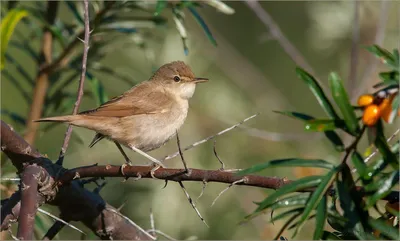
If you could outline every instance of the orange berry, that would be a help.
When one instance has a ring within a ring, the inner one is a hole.
[[[359,106],[363,106],[361,107],[367,106],[372,104],[374,100],[374,97],[371,95],[361,95],[358,100],[358,102],[357,102]]]
[[[362,119],[363,123],[368,126],[372,126],[376,124],[376,123],[379,119],[381,115],[381,114],[380,110],[378,106],[374,104],[375,105],[369,105],[364,111],[364,113]]]
[[[379,106],[379,110],[380,108],[381,115],[385,122],[390,123],[393,121],[395,113],[392,113],[392,102],[394,98],[394,95],[391,96],[383,100],[381,104]]]

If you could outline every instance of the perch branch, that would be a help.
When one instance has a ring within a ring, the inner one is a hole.
[[[74,106],[72,115],[76,115],[78,113],[79,107],[81,103],[84,90],[84,85],[86,73],[87,61],[89,46],[90,31],[89,24],[90,19],[89,18],[89,7],[88,0],[84,0],[84,42],[83,40],[84,46],[84,50],[82,58],[81,73],[77,94],[77,98]],[[72,125],[68,125],[68,126],[60,153],[59,158],[57,164],[62,166],[64,158],[70,139],[72,131]]]

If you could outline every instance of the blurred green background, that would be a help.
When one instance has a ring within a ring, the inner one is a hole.
[[[333,162],[338,162],[338,155],[321,133],[304,132],[301,122],[276,114],[273,110],[285,110],[296,111],[320,117],[325,115],[305,84],[295,76],[296,64],[286,53],[249,7],[244,2],[225,2],[236,11],[234,15],[226,15],[207,5],[199,10],[218,43],[217,47],[212,45],[197,22],[187,13],[185,23],[188,33],[189,54],[185,57],[180,36],[176,29],[169,10],[160,14],[168,20],[166,24],[139,31],[147,46],[146,50],[134,43],[139,34],[124,34],[124,43],[118,42],[110,45],[104,57],[99,62],[137,83],[150,77],[153,70],[170,61],[182,60],[191,66],[196,75],[209,78],[211,82],[199,86],[190,103],[190,109],[187,120],[180,132],[181,146],[186,146],[226,128],[257,112],[262,112],[259,116],[238,128],[216,138],[216,149],[227,168],[246,168],[254,164],[274,159],[293,157],[308,158],[321,158]],[[121,212],[146,229],[150,229],[150,209],[154,214],[156,228],[177,239],[272,239],[284,222],[276,222],[274,226],[266,221],[271,217],[267,214],[241,226],[237,224],[256,207],[252,202],[261,200],[272,191],[257,188],[238,186],[230,188],[211,208],[211,203],[227,185],[214,183],[208,183],[203,196],[195,203],[210,227],[206,227],[197,216],[177,183],[170,182],[166,188],[162,189],[164,182],[159,180],[124,181],[120,178],[106,178],[107,184],[101,191],[102,197],[115,207],[125,204]],[[355,3],[350,1],[292,2],[269,1],[260,3],[265,11],[269,13],[286,37],[301,53],[327,88],[327,76],[330,71],[337,71],[346,82],[349,74]],[[382,11],[380,1],[359,1],[359,17],[360,37],[358,57],[357,79],[353,93],[370,91],[373,84],[378,82],[377,73],[385,68],[380,63],[372,74],[363,79],[365,71],[374,57],[360,46],[375,43],[375,38]],[[75,127],[65,161],[66,169],[93,164],[122,164],[123,159],[113,142],[103,141],[91,149],[87,147],[94,135],[91,131]],[[24,117],[28,114],[30,104],[23,99],[14,81],[1,73],[1,109],[11,111]],[[387,21],[381,46],[390,50],[399,46],[400,2],[387,0]],[[190,168],[219,169],[220,165],[213,153],[213,140],[183,153]],[[53,160],[57,159],[66,129],[66,125],[58,125],[45,133],[39,132],[34,145]],[[96,78],[102,83],[109,99],[130,88],[131,84],[122,81],[115,76],[92,71]],[[11,45],[6,52],[20,63],[32,79],[36,77],[38,69],[37,63],[16,47]],[[306,168],[270,169],[259,174],[293,179],[316,173],[317,170]],[[21,23],[15,29],[21,34],[13,34],[12,41],[26,36],[34,49],[39,52],[41,37],[32,37],[34,32],[27,24]],[[32,96],[32,88],[25,82],[15,65],[7,61],[5,70],[19,82],[28,95]],[[160,158],[177,151],[176,140],[171,140],[163,147],[150,153],[153,157]],[[83,99],[80,111],[96,107],[96,101],[90,94],[91,88],[87,80],[85,87],[88,93]],[[65,3],[60,3],[59,16],[63,22],[76,22]],[[201,193],[202,183],[186,182],[185,186],[194,200]],[[65,226],[56,239],[80,239],[80,234]],[[38,239],[52,224],[52,220],[40,214],[42,223],[37,228]],[[2,177],[15,177],[15,170],[9,161],[2,164]],[[3,115],[1,119],[12,125],[20,134],[24,134],[24,127],[15,123],[9,116]],[[2,197],[9,195],[15,184],[2,182]],[[148,163],[140,156],[129,150],[128,154],[139,166]],[[311,238],[310,223],[297,238],[302,240]],[[75,95],[79,80],[77,76],[66,90]],[[168,167],[181,167],[180,158],[175,158],[165,162]],[[21,5],[42,6],[44,12],[46,3],[25,2]],[[44,209],[57,215],[58,209],[46,205]],[[88,229],[78,222],[73,224],[90,233]],[[86,239],[97,239],[92,233]],[[290,232],[284,232],[284,236],[290,237]],[[61,114],[49,112],[48,116]],[[354,104],[358,96],[352,96]],[[2,15],[6,12],[2,5]],[[394,130],[388,127],[388,133]]]

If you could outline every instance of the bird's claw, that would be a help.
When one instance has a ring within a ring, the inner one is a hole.
[[[151,169],[150,174],[152,178],[157,179],[154,175],[156,170],[158,170],[158,169],[163,167],[157,164],[156,165],[155,163],[154,168]]]

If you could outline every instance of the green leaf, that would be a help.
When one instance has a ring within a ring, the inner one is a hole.
[[[393,240],[399,240],[400,238],[398,229],[389,225],[382,220],[372,219],[374,218],[370,218],[369,217],[368,222],[375,230],[381,231],[380,232],[388,237]]]
[[[95,96],[95,98],[98,106],[108,101],[108,98],[106,93],[105,92],[104,87],[100,81],[98,79],[88,72],[87,71],[86,75],[91,85],[92,88],[92,92]]]
[[[388,144],[384,135],[382,121],[379,121],[377,125],[376,126],[376,138],[374,142],[375,145],[381,154],[385,162],[389,163],[395,170],[399,170],[399,161],[395,154],[392,152]]]
[[[350,103],[349,98],[343,86],[342,82],[340,78],[337,74],[333,72],[333,73],[330,74],[329,81],[332,93],[332,95],[335,101],[342,113],[344,118],[345,123],[349,131],[352,135],[356,135],[360,131],[357,118],[354,109]]]
[[[317,207],[316,218],[316,222],[315,220],[316,226],[313,238],[315,240],[320,240],[324,234],[325,220],[326,222],[327,216],[327,197],[328,196],[324,195],[321,200]]]
[[[183,13],[179,10],[176,8],[172,8],[173,15],[173,19],[175,23],[177,29],[181,37],[184,49],[185,56],[186,55],[188,55],[187,39],[187,32],[183,22]]]
[[[281,111],[273,111],[273,112],[284,115],[297,119],[303,120],[307,120],[306,121],[315,119],[315,118],[306,114],[299,113],[297,112]]]
[[[194,7],[190,6],[188,6],[189,11],[190,11],[196,20],[200,25],[203,29],[206,35],[210,41],[214,46],[217,46],[217,43],[215,39],[212,34],[207,25],[203,19]]]
[[[341,129],[345,129],[345,126],[343,121],[338,119],[334,120],[328,120],[318,119],[314,119],[316,120],[311,120],[306,122],[305,126],[305,130],[310,131],[316,131],[321,132],[332,131],[339,128]]]
[[[81,15],[75,5],[75,2],[71,1],[64,1],[67,5],[67,6],[73,14],[80,24],[81,22],[82,26],[84,23],[83,19]]]
[[[391,71],[389,72],[383,72],[379,73],[379,77],[386,83],[387,82],[395,81],[396,82],[393,82],[398,84],[399,80],[399,72],[397,71]]]
[[[156,9],[154,15],[157,16],[161,14],[159,13],[161,13],[163,9],[165,9],[167,5],[167,1],[165,0],[158,0],[156,5]]]
[[[251,167],[238,172],[237,175],[245,175],[263,170],[267,168],[276,167],[316,167],[321,168],[330,169],[334,168],[334,165],[324,160],[316,159],[303,159],[290,158],[286,159],[282,159],[274,160],[267,162],[255,165]]]
[[[313,210],[319,205],[319,203],[334,180],[336,174],[339,170],[339,168],[337,167],[328,172],[322,179],[320,184],[312,194],[306,205],[303,213],[300,219],[300,221],[292,237],[296,236],[298,232],[301,229],[305,222],[308,218]],[[324,208],[325,210],[325,214],[326,212],[326,204]]]
[[[323,231],[323,234],[321,238],[323,240],[343,240],[340,237],[332,233],[327,231]]]
[[[359,153],[359,152],[356,151],[352,153],[351,160],[357,171],[357,172],[362,179],[365,180],[364,176],[366,172],[367,166],[364,162],[363,158],[362,157]]]
[[[310,193],[303,193],[299,194],[296,194],[296,195],[281,199],[277,201],[269,206],[265,207],[267,208],[271,208],[274,212],[277,209],[282,208],[286,208],[296,206],[304,206],[307,202],[310,196]]]
[[[235,10],[224,3],[222,1],[218,0],[206,0],[203,2],[217,9],[218,11],[228,15],[234,14],[235,12]]]
[[[400,56],[399,51],[398,49],[394,49],[393,51],[393,55],[395,62],[395,66],[399,66],[400,64]]]
[[[399,171],[397,170],[395,171],[393,171],[389,177],[387,177],[379,188],[373,195],[367,198],[366,204],[367,204],[366,208],[368,208],[374,206],[378,200],[380,200],[390,193],[393,187],[399,183]]]
[[[376,56],[380,58],[383,62],[383,63],[395,68],[398,68],[397,64],[396,66],[396,61],[394,56],[388,51],[387,50],[382,48],[377,45],[372,45],[374,46],[370,46],[366,47],[367,50],[372,53]]]
[[[341,174],[341,179],[339,178],[336,179],[336,183],[340,201],[340,205],[344,212],[344,217],[348,219],[348,222],[346,222],[345,227],[348,231],[352,233],[358,238],[364,240],[367,236],[365,232],[364,225],[366,225],[369,216],[367,211],[364,210],[365,204],[360,193],[356,190],[356,186],[352,176],[349,168],[347,164],[344,164]]]
[[[322,178],[321,176],[308,176],[284,185],[261,202],[256,204],[258,204],[259,205],[257,209],[251,214],[244,218],[248,220],[255,217],[256,216],[260,215],[263,210],[267,207],[274,203],[278,198],[286,194],[297,191],[302,190],[307,188],[311,188],[317,186],[321,182]]]
[[[295,208],[297,209],[292,209],[281,213],[275,216],[276,217],[271,217],[271,221],[272,223],[274,222],[282,219],[293,214],[297,214],[300,215],[304,209],[305,208]]]
[[[13,9],[8,12],[6,16],[2,19],[0,29],[1,38],[0,39],[1,45],[0,52],[1,50],[0,63],[0,70],[4,69],[5,63],[5,55],[9,41],[14,30],[16,26],[22,18],[28,16],[28,12],[26,10],[18,9]]]
[[[296,70],[297,76],[304,81],[309,87],[321,106],[328,115],[330,117],[333,119],[339,119],[339,118],[334,109],[332,105],[328,99],[320,86],[314,77],[301,68],[297,67]]]

